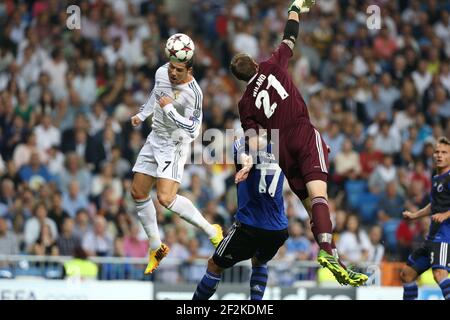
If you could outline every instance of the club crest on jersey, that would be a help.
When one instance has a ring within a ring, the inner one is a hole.
[[[439,184],[437,187],[437,192],[442,192],[444,188],[442,184]]]
[[[175,100],[179,97],[180,93],[180,91],[176,90],[173,91],[174,96],[174,100]]]

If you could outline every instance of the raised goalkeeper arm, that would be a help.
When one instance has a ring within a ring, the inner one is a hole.
[[[285,43],[293,50],[298,36],[299,30],[299,17],[300,13],[304,13],[309,12],[310,8],[315,2],[315,0],[295,0],[291,5],[288,10],[288,19],[284,31],[283,42]]]

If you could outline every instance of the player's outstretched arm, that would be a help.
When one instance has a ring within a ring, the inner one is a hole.
[[[412,212],[406,211],[403,212],[403,217],[406,219],[414,220],[417,219],[427,216],[431,215],[431,204],[428,204],[427,206],[416,212]]]
[[[283,41],[293,50],[296,41],[298,36],[299,30],[299,21],[300,19],[299,14],[309,12],[310,9],[315,2],[315,0],[295,0],[291,5],[288,10],[288,20],[286,24],[284,32]]]

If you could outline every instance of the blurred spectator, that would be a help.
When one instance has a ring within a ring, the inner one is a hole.
[[[277,262],[272,267],[268,269],[269,272],[268,283],[272,283],[273,285],[286,286],[292,286],[296,279],[295,275],[292,271],[293,262],[296,260],[294,255],[287,254],[287,249],[286,244],[280,247],[273,260]]]
[[[396,231],[396,236],[398,245],[398,249],[399,259],[406,261],[411,253],[412,252],[413,240],[421,235],[422,231],[420,222],[417,220],[412,220],[408,219],[406,220],[402,220],[399,225]]]
[[[354,179],[358,177],[361,171],[360,161],[358,153],[354,151],[352,143],[350,139],[345,139],[343,143],[342,150],[341,152],[337,153],[335,160],[335,173],[340,176],[346,179]]]
[[[367,260],[368,262],[372,262],[378,264],[380,264],[383,260],[385,252],[385,249],[382,243],[382,229],[380,226],[376,225],[370,228],[369,232],[369,236],[370,244],[368,248],[368,253]]]
[[[43,114],[39,125],[35,127],[34,131],[36,135],[37,139],[37,148],[42,151],[46,152],[48,150],[53,146],[60,145],[61,141],[61,131],[52,125],[52,117],[48,114]]]
[[[387,121],[383,121],[380,125],[378,133],[375,135],[374,140],[375,148],[385,154],[393,154],[399,152],[401,148],[401,137],[399,133],[396,128],[392,126]]]
[[[96,216],[94,219],[94,225],[93,230],[86,233],[82,239],[82,247],[86,252],[88,256],[112,256],[114,248],[113,245],[113,240],[111,236],[107,231],[107,223],[104,217],[100,216]]]
[[[204,275],[204,270],[205,268],[203,264],[200,264],[195,260],[200,259],[207,259],[210,257],[207,255],[201,254],[199,250],[199,242],[196,238],[192,238],[188,240],[187,247],[190,255],[186,261],[183,269],[184,273],[184,277],[187,282],[197,282],[201,280]]]
[[[131,167],[130,163],[124,158],[122,156],[121,148],[118,146],[113,146],[111,150],[111,157],[110,162],[112,166],[114,176],[121,178],[125,177],[126,175],[130,173]]]
[[[15,255],[19,254],[19,248],[17,238],[14,232],[8,230],[8,225],[6,220],[2,217],[0,217],[0,254],[3,255]],[[2,265],[0,262],[0,266]]]
[[[345,231],[347,218],[347,213],[343,210],[337,210],[335,213],[334,217],[333,226],[333,236],[336,242],[344,231]]]
[[[26,221],[24,229],[24,238],[26,247],[28,252],[32,251],[34,245],[39,239],[42,233],[46,239],[56,239],[58,233],[56,223],[47,216],[48,212],[45,204],[41,202],[35,205],[33,212],[33,216]],[[49,230],[44,230],[43,225],[48,225]]]
[[[76,212],[80,209],[88,208],[89,203],[86,195],[80,191],[80,186],[76,180],[72,180],[69,185],[68,191],[63,193],[63,207],[66,212],[71,216],[69,217],[75,217]]]
[[[57,146],[53,145],[47,151],[48,159],[47,166],[50,173],[54,178],[57,184],[60,180],[60,175],[64,168],[64,155],[59,149]]]
[[[396,48],[397,50],[397,45],[395,39],[389,34],[389,30],[386,28],[382,28],[380,31],[379,35],[374,39],[374,45],[375,55],[379,58],[386,61],[390,60],[395,52]]]
[[[57,239],[57,244],[60,255],[65,256],[70,256],[74,255],[76,248],[81,245],[80,238],[76,237],[74,233],[74,219],[68,217],[63,220],[62,228],[58,238]]]
[[[244,22],[237,20],[237,32],[235,35],[233,42],[233,49],[235,53],[244,52],[248,54],[255,59],[259,59],[259,44],[257,38],[253,34],[253,26],[251,22]]]
[[[7,178],[5,178],[1,180],[0,193],[0,204],[4,206],[5,210],[13,205],[15,196],[16,196],[16,192],[14,183],[11,179]],[[1,211],[0,212],[0,217],[4,215],[6,213]]]
[[[54,234],[52,232],[49,225],[44,223],[41,226],[40,232],[38,238],[32,246],[29,253],[34,255],[47,256],[55,256],[59,255],[59,250],[55,240]]]
[[[132,232],[132,226],[134,223],[131,216],[125,211],[123,207],[119,207],[117,211],[117,214],[109,216],[105,216],[108,220],[108,218],[112,218],[112,224],[110,224],[110,229],[114,229],[114,233],[115,237],[120,237],[125,239],[125,237],[130,235]],[[136,230],[138,231],[136,235],[140,235],[139,234],[140,229]]]
[[[425,60],[420,60],[420,61],[418,65],[418,69],[412,73],[412,78],[416,87],[416,89],[419,94],[419,96],[422,96],[431,83],[432,79],[432,75],[427,70],[427,61]]]
[[[424,188],[423,184],[417,183],[411,183],[408,188],[407,191],[407,196],[405,204],[405,207],[407,210],[412,212],[417,211],[421,208],[425,207],[429,202],[429,197],[427,193]]]
[[[368,100],[365,105],[365,112],[369,119],[369,120],[373,121],[380,112],[384,112],[387,116],[387,119],[390,120],[392,119],[392,112],[391,105],[387,104],[386,103],[381,95],[380,90],[380,86],[377,84],[372,85],[371,96]]]
[[[342,233],[336,245],[338,249],[341,260],[351,263],[355,263],[363,261],[367,261],[368,256],[370,247],[370,241],[368,236],[366,232],[360,228],[359,220],[357,216],[352,214],[347,217],[346,227],[346,231]]]
[[[182,281],[180,274],[178,270],[178,267],[175,263],[175,261],[186,261],[189,257],[189,252],[184,245],[180,244],[175,228],[169,227],[165,232],[165,236],[164,241],[170,249],[169,253],[165,259],[168,263],[163,264],[158,267],[158,272],[155,276],[155,278],[166,283],[176,284]],[[174,263],[169,263],[171,259]]]
[[[392,181],[387,183],[386,188],[386,192],[381,198],[378,205],[378,218],[380,222],[384,222],[393,219],[399,219],[402,217],[402,213],[404,209],[404,198],[399,194],[398,190],[398,186],[396,181]]]
[[[334,122],[330,124],[327,132],[323,134],[323,138],[324,140],[330,148],[329,159],[330,161],[334,161],[334,159],[339,152],[340,152],[345,139],[344,135],[340,132],[340,128],[338,124],[339,123]]]
[[[410,177],[410,181],[411,185],[415,184],[419,184],[420,185],[422,190],[430,190],[431,186],[431,184],[430,173],[425,171],[425,168],[423,162],[419,160],[415,162],[414,169]]]
[[[80,239],[83,239],[86,234],[92,230],[92,223],[91,223],[89,215],[86,209],[80,209],[76,211],[74,230],[74,235]]]
[[[31,189],[36,190],[42,185],[50,182],[54,180],[50,173],[47,167],[41,163],[38,152],[33,152],[30,157],[30,161],[29,164],[23,165],[19,171],[20,178],[25,182],[28,183]]]
[[[101,101],[96,101],[93,105],[91,112],[88,113],[87,118],[89,122],[89,128],[90,126],[89,135],[94,136],[104,128],[106,119],[107,119],[108,115],[104,108],[103,103],[102,105]]]
[[[141,132],[137,131],[132,131],[130,134],[129,140],[126,145],[124,149],[125,149],[123,154],[130,163],[135,163],[136,160],[142,146],[143,142],[143,138]]]
[[[72,181],[75,180],[77,181],[80,187],[81,192],[86,195],[90,194],[91,186],[92,174],[83,166],[84,162],[75,152],[71,152],[66,154],[65,167],[60,177],[59,181],[59,185],[63,192],[67,192],[69,190],[69,186]]]
[[[116,177],[114,175],[113,167],[112,163],[106,162],[103,166],[100,174],[95,175],[92,180],[91,191],[91,196],[95,197],[99,196],[107,187],[112,188],[113,194],[113,200],[118,201],[122,196],[123,190],[121,181]]]
[[[112,44],[107,46],[103,51],[103,54],[109,66],[111,66],[115,65],[118,60],[121,59],[126,60],[126,57],[127,53],[122,45],[122,41],[120,37],[116,37],[112,40]]]
[[[393,110],[397,112],[401,112],[407,110],[408,106],[410,105],[414,105],[417,101],[417,94],[416,89],[413,82],[409,80],[404,80],[403,85],[401,89],[401,93],[400,97],[394,102]],[[399,121],[398,121],[399,125],[404,125]],[[401,128],[398,127],[400,131]]]
[[[40,97],[38,101],[36,101],[37,113],[43,115],[50,115],[54,116],[57,109],[56,107],[56,103],[54,99],[54,97],[49,87],[49,78],[47,74],[43,74],[44,88],[41,89]],[[32,92],[30,92],[31,96]],[[35,88],[38,89],[40,88]]]
[[[117,238],[114,238],[113,251],[113,256],[116,257],[125,257],[124,244],[123,238],[119,237],[115,237]]]
[[[305,237],[304,228],[301,222],[296,221],[292,221],[289,225],[289,237],[286,242],[286,247],[287,251],[286,254],[290,255],[296,259],[301,261],[304,260],[309,260],[311,252],[311,244],[309,240]]]
[[[72,82],[73,87],[77,92],[81,92],[83,93],[80,98],[82,104],[88,106],[92,106],[96,100],[97,92],[97,85],[95,79],[88,69],[90,64],[89,60],[81,60],[78,64],[78,71]]]
[[[374,141],[373,137],[368,136],[366,140],[364,146],[364,150],[360,154],[361,173],[363,178],[367,179],[372,173],[377,166],[382,162],[383,158],[383,153],[375,149],[374,145]]]
[[[50,78],[50,84],[52,91],[55,97],[62,98],[66,89],[66,73],[68,70],[68,64],[64,59],[64,55],[61,49],[55,48],[51,53],[51,58],[47,60],[43,63],[42,68],[44,70],[49,74]]]
[[[63,223],[65,219],[70,217],[68,213],[64,210],[63,205],[63,194],[59,191],[57,191],[51,196],[52,200],[51,208],[48,214],[48,217],[53,220],[56,224],[58,229],[58,233],[62,231]]]
[[[81,246],[75,247],[74,254],[73,253],[74,258],[64,263],[64,269],[66,277],[71,277],[80,278],[84,280],[89,279],[96,279],[98,272],[98,268],[96,264],[91,261],[87,260],[88,256]]]
[[[100,162],[105,159],[106,155],[105,155],[103,147],[98,143],[94,139],[88,135],[86,131],[82,129],[77,129],[74,134],[75,134],[75,139],[71,145],[70,140],[66,146],[66,151],[75,151],[78,156],[82,159],[89,165],[90,169],[94,169],[98,170]]]
[[[400,92],[393,83],[391,75],[386,72],[381,75],[381,85],[379,91],[380,98],[384,105],[386,109],[387,114],[389,115],[388,117],[391,121],[393,118],[392,114],[393,112],[393,107],[394,103],[400,96]]]
[[[191,194],[192,200],[193,198],[193,203],[195,203],[197,208],[201,209],[205,208],[208,202],[212,200],[213,200],[213,195],[212,195],[210,190],[205,183],[202,183],[201,179],[198,174],[193,174],[192,176],[191,174],[190,185],[188,189],[188,190]]]
[[[384,154],[382,163],[377,166],[370,176],[368,183],[370,192],[376,194],[384,192],[386,187],[386,184],[390,182],[395,180],[397,176],[397,170],[393,163],[393,159],[389,154]]]
[[[19,168],[28,163],[29,163],[32,153],[37,153],[41,161],[46,161],[46,156],[44,152],[39,150],[37,146],[37,141],[35,133],[30,133],[26,141],[26,144],[19,144],[15,150],[13,155],[14,163],[18,169]]]
[[[20,91],[19,93],[17,106],[15,108],[15,114],[16,114],[22,118],[28,126],[29,127],[30,127],[34,126],[35,122],[35,115],[32,111],[33,109],[31,105],[29,104],[28,99],[27,93],[24,91]]]
[[[67,103],[62,103],[60,107],[64,113],[63,119],[61,119],[61,123],[60,127],[63,132],[62,137],[62,151],[66,153],[70,151],[75,151],[80,154],[80,151],[76,149],[77,139],[81,141],[81,137],[76,137],[78,131],[89,131],[89,123],[87,117],[82,113],[75,114],[75,110],[68,108]],[[83,160],[84,158],[84,154],[80,155]]]
[[[133,224],[130,229],[130,234],[124,237],[123,243],[124,249],[124,255],[127,257],[136,257],[134,258],[143,257],[147,257],[149,245],[148,241],[139,239],[139,225]]]
[[[397,167],[407,169],[405,170],[410,170],[413,168],[414,164],[414,158],[412,154],[412,142],[409,140],[405,140],[402,145],[400,153],[397,154],[394,159],[395,159],[394,162]]]

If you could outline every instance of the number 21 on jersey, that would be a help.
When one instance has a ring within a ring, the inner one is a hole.
[[[257,96],[255,102],[256,107],[259,109],[263,106],[266,117],[269,118],[273,115],[277,107],[277,103],[275,101],[272,105],[270,101],[270,96],[268,90],[272,86],[284,101],[289,95],[285,89],[282,85],[274,75],[270,74],[267,79],[268,83],[265,90],[261,90]]]

